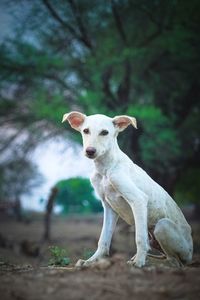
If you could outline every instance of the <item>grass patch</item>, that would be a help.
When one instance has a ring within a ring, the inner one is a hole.
[[[68,257],[66,249],[61,248],[57,246],[51,246],[49,247],[50,255],[51,256],[49,260],[48,265],[55,266],[64,266],[69,265],[70,261],[70,258]]]

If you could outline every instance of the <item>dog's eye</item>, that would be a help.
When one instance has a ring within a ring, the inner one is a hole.
[[[90,129],[86,128],[82,131],[86,134],[89,134],[89,130]]]
[[[109,132],[106,130],[102,130],[100,133],[100,135],[105,136],[106,134],[107,136]]]

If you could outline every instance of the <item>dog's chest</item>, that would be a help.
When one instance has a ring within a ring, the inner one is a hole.
[[[129,224],[131,225],[134,224],[134,220],[133,215],[131,208],[127,202],[115,189],[111,184],[109,180],[105,176],[102,181],[105,199],[116,213],[124,220]]]

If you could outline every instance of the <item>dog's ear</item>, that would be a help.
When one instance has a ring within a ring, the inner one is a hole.
[[[63,115],[62,123],[63,122],[68,121],[72,128],[76,129],[74,130],[80,131],[80,128],[84,121],[86,117],[86,115],[79,112],[73,111],[71,112]]]
[[[122,116],[117,116],[113,118],[113,122],[114,126],[118,128],[119,131],[122,131],[130,125],[134,126],[137,130],[137,123],[135,118],[134,117],[130,117],[125,115],[120,115]]]

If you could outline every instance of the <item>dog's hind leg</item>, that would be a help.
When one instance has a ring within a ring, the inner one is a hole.
[[[176,261],[177,265],[181,266],[184,264],[182,263],[187,263],[191,262],[192,258],[193,248],[193,244],[191,235],[191,231],[189,226],[187,227],[184,225],[179,225],[167,218],[163,218],[158,221],[153,232],[156,239],[166,256],[168,260]]]

